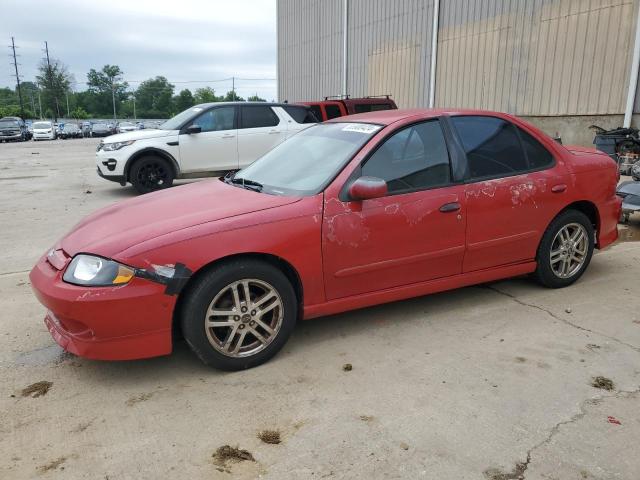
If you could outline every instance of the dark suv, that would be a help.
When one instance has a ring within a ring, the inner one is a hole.
[[[5,117],[0,119],[0,142],[11,141],[25,141],[29,139],[29,134],[24,121],[18,117]]]
[[[343,116],[374,111],[397,109],[397,106],[390,96],[386,96],[356,98],[344,97],[346,98],[332,97],[327,97],[322,101],[297,102],[310,107],[313,113],[320,121],[324,121]]]

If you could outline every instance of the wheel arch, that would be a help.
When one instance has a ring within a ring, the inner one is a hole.
[[[182,303],[197,280],[208,273],[212,269],[220,265],[233,260],[246,259],[260,260],[273,266],[283,272],[289,281],[290,281],[295,293],[298,306],[298,318],[302,318],[303,304],[303,288],[301,279],[299,273],[292,264],[283,258],[272,254],[261,252],[243,252],[222,257],[212,261],[204,265],[194,272],[179,293],[174,309],[172,321],[172,334],[173,338],[182,337],[182,333],[180,330],[180,317],[182,309]]]
[[[146,147],[136,152],[130,156],[125,165],[124,172],[124,181],[130,181],[129,177],[130,171],[134,163],[140,158],[147,155],[156,155],[169,161],[173,168],[174,172],[174,178],[177,178],[180,172],[179,166],[175,158],[170,154],[164,150],[153,147]]]
[[[575,210],[585,214],[592,224],[596,233],[596,240],[599,238],[600,220],[599,212],[597,206],[592,202],[588,200],[578,200],[567,205],[552,218],[546,228],[561,214],[569,210]],[[598,246],[596,241],[596,248]]]

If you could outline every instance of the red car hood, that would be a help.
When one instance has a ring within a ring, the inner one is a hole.
[[[115,204],[97,211],[85,218],[70,231],[60,242],[61,248],[70,256],[82,252],[111,257],[119,252],[150,239],[185,228],[230,217],[272,208],[296,202],[299,198],[277,196],[260,193],[229,185],[216,179],[202,181],[149,194]]]

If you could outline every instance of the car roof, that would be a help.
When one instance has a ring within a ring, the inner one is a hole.
[[[192,108],[198,107],[199,108],[207,108],[215,106],[227,106],[241,105],[276,106],[285,107],[290,106],[305,107],[305,105],[285,103],[275,102],[244,101],[235,101],[231,102],[213,102],[194,105]]]
[[[333,123],[348,122],[353,122],[372,123],[384,125],[389,125],[398,121],[413,117],[417,119],[443,116],[466,115],[475,115],[494,116],[508,119],[509,115],[503,113],[483,110],[461,109],[418,109],[400,109],[384,110],[357,114],[335,118],[328,121]]]

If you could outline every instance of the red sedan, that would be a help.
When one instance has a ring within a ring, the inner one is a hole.
[[[288,140],[245,169],[225,177],[160,191],[110,206],[87,217],[40,259],[30,276],[37,297],[48,309],[45,322],[56,342],[72,353],[94,359],[131,359],[170,354],[173,332],[179,331],[204,363],[228,370],[248,368],[265,362],[282,348],[297,321],[489,281],[531,273],[544,287],[563,287],[572,284],[585,272],[595,248],[603,248],[616,240],[621,201],[616,195],[617,169],[610,157],[591,149],[564,147],[524,121],[502,113],[454,110],[393,110],[344,117],[308,128]]]

